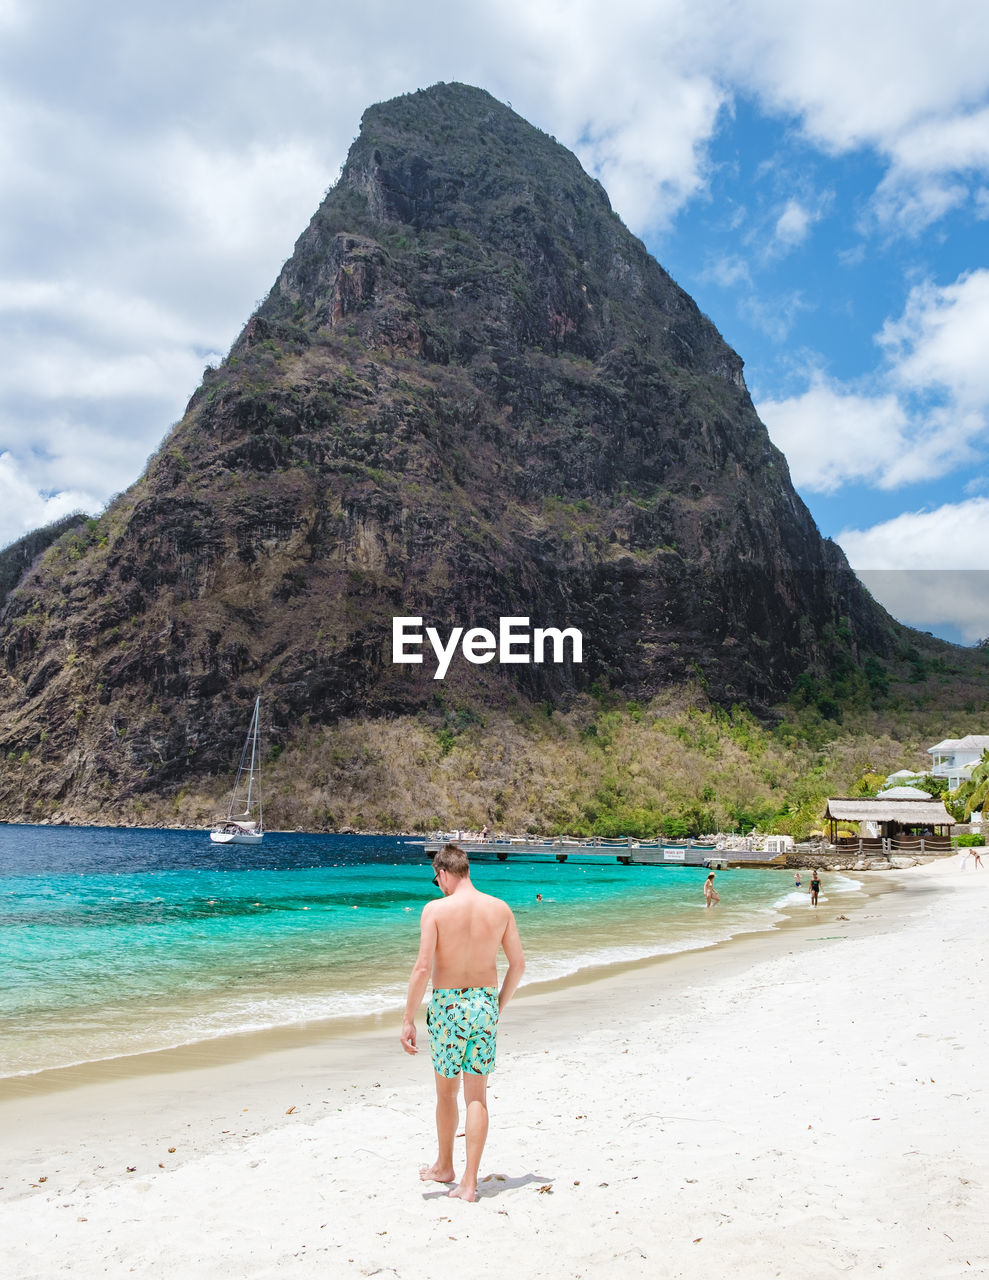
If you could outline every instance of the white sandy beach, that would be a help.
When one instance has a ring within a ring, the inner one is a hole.
[[[432,1157],[432,1076],[427,1054],[410,1060],[398,1047],[398,1020],[359,1038],[296,1043],[238,1061],[218,1061],[216,1046],[124,1064],[66,1073],[0,1090],[0,1265],[5,1276],[27,1280],[65,1275],[138,1277],[397,1276],[403,1280],[606,1276],[798,1278],[877,1274],[908,1279],[989,1275],[987,1107],[989,871],[960,870],[956,859],[882,879],[895,887],[853,906],[842,898],[823,903],[810,922],[549,993],[520,995],[504,1020],[491,1090],[491,1129],[478,1204],[455,1202],[417,1179],[417,1165]]]

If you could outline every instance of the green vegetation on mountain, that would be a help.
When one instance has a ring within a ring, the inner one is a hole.
[[[67,532],[80,529],[87,524],[87,517],[77,511],[27,534],[0,550],[0,610],[12,590],[31,568],[40,555]]]
[[[944,735],[961,736],[983,702],[989,659],[982,657],[983,671],[971,664],[971,652],[941,647],[938,673],[925,679],[920,696],[908,659],[891,662],[889,695],[877,706],[852,697],[842,702],[840,723],[797,695],[769,722],[757,720],[747,709],[712,706],[699,685],[677,687],[643,705],[606,696],[583,696],[565,712],[520,703],[510,710],[476,710],[438,696],[433,706],[414,715],[340,720],[331,726],[305,724],[288,748],[268,751],[265,766],[266,807],[273,825],[310,830],[424,830],[465,826],[611,836],[696,835],[715,830],[760,830],[805,836],[819,828],[827,795],[873,795],[890,772],[913,765],[920,774],[929,763],[925,748]],[[163,795],[147,792],[105,799],[102,809],[70,802],[57,810],[60,817],[149,824],[203,825],[213,819],[233,778],[224,774],[193,780]],[[31,779],[34,761],[29,753],[0,763],[0,775],[11,785]],[[50,803],[40,798],[23,806],[23,817],[51,817]]]

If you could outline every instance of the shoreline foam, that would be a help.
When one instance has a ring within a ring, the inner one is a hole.
[[[281,1021],[203,1031],[191,1038],[0,1075],[0,1100],[24,1091],[12,1082],[37,1082],[37,1089],[73,1087],[59,1082],[76,1080],[90,1068],[112,1074],[116,1078],[132,1072],[141,1076],[159,1069],[153,1064],[164,1055],[189,1055],[196,1062],[214,1045],[217,1059],[230,1062],[273,1050],[281,1036],[296,1046],[319,1040],[373,1033],[385,1020],[398,1018],[404,1001],[404,984],[393,989],[390,999],[379,989],[365,994],[374,1007],[368,1014],[336,1013],[316,1017],[303,1015]],[[736,929],[705,941],[698,933],[681,939],[678,945],[636,942],[605,952],[554,955],[550,968],[566,965],[563,971],[540,976],[537,959],[518,997],[563,990],[696,953],[731,947],[746,938],[813,921],[806,895],[795,901],[789,891],[768,907],[758,909],[737,929],[733,922],[722,927]],[[861,882],[842,876],[843,884],[835,895],[843,901],[864,892],[883,892],[882,882],[875,882],[871,891]],[[719,926],[719,920],[698,908],[701,927]],[[314,1001],[339,999],[338,993],[322,997],[310,996]],[[828,910],[828,900],[822,896],[820,909]],[[216,1018],[227,1010],[212,1012]]]

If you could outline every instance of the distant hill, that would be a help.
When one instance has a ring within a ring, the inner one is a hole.
[[[100,517],[63,534],[38,560],[16,557],[0,628],[4,661],[0,678],[0,803],[6,816],[58,812],[112,816],[138,796],[174,795],[229,769],[256,693],[263,692],[268,742],[286,761],[312,749],[314,727],[431,716],[440,726],[542,708],[559,714],[604,697],[644,702],[682,686],[700,687],[713,705],[741,705],[763,717],[795,688],[827,711],[830,683],[857,674],[867,695],[910,638],[861,587],[837,546],[821,538],[747,395],[740,358],[613,212],[604,191],[568,151],[480,89],[446,83],[368,109],[341,176],[220,368],[210,370],[143,476]],[[458,656],[441,682],[432,667],[392,663],[393,617],[420,617],[445,637],[454,627],[497,629],[499,617],[527,617],[535,627],[580,630],[583,661],[475,665]]]
[[[87,519],[83,513],[75,512],[27,534],[0,550],[0,609],[1,611],[11,591],[23,579],[38,557],[64,534],[70,531],[80,529]]]

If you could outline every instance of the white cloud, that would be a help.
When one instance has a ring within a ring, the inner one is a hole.
[[[164,431],[145,429],[137,414],[147,408],[147,399],[123,399],[114,406],[115,416],[105,416],[93,421],[86,412],[86,402],[57,402],[47,405],[27,405],[33,416],[32,429],[26,432],[19,421],[0,420],[0,435],[12,442],[8,453],[20,479],[35,486],[36,494],[45,501],[64,491],[81,491],[91,496],[93,504],[100,506],[113,494],[122,490],[136,478],[150,454],[156,450]]]
[[[861,394],[817,373],[804,393],[779,400],[765,399],[756,406],[775,444],[785,453],[795,485],[812,492],[834,493],[851,481],[888,490],[939,477],[977,458],[974,443],[986,424],[982,415],[959,415],[942,407],[920,413],[892,392]]]
[[[45,494],[25,475],[9,452],[0,453],[0,548],[29,532],[75,511],[97,512],[103,503],[91,493],[78,489],[68,489],[55,494]]]
[[[229,257],[272,255],[281,263],[309,216],[300,222],[299,210],[314,212],[330,179],[315,148],[308,141],[288,139],[231,150],[176,132],[162,140],[145,162],[149,186],[156,175],[162,208],[172,210],[177,228],[196,241],[198,255],[220,254]]]
[[[805,240],[810,228],[816,217],[809,209],[794,198],[786,203],[775,224],[773,242],[775,246],[784,251],[797,247]]]
[[[896,168],[905,173],[939,173],[948,170],[960,172],[971,169],[982,170],[989,168],[989,106],[975,111],[961,111],[957,114],[924,119],[901,132],[889,146],[890,154]]]
[[[869,207],[868,215],[862,219],[862,228],[867,234],[871,226],[876,225],[888,232],[897,232],[916,239],[950,213],[964,205],[970,196],[967,185],[943,177],[912,174],[908,175],[892,169],[878,186]]]
[[[873,596],[898,620],[918,629],[943,635],[950,630],[949,637],[971,645],[989,636],[989,570],[902,570],[857,571],[857,576]]]
[[[903,136],[933,116],[945,122],[966,117],[970,104],[984,94],[989,83],[989,30],[979,6],[968,0],[947,0],[935,7],[923,0],[874,0],[865,6],[858,0],[816,0],[795,7],[789,0],[744,0],[732,9],[730,35],[721,27],[726,63],[739,80],[752,86],[772,107],[791,112],[802,120],[809,135],[835,152],[869,144],[891,155]]]
[[[18,0],[0,0],[0,26],[14,27],[25,21],[25,6]]]
[[[703,186],[702,146],[710,137],[724,98],[711,82],[698,78],[671,86],[673,99],[623,95],[626,107],[619,122],[603,124],[589,123],[575,149],[584,166],[600,178],[615,206],[634,228],[663,228]]]
[[[843,530],[836,539],[867,588],[893,615],[908,624],[925,628],[954,626],[969,644],[989,635],[989,498],[981,497],[925,512],[909,512],[870,528]]]
[[[893,376],[900,385],[914,391],[936,388],[946,393],[957,408],[985,411],[989,406],[989,271],[980,269],[964,274],[951,284],[941,287],[926,283],[911,289],[903,316],[899,320],[885,323],[878,340],[893,364]]]
[[[800,313],[812,309],[798,290],[791,293],[762,298],[753,292],[742,298],[738,305],[740,313],[755,327],[779,344],[786,341]]]
[[[587,168],[600,178],[621,216],[637,231],[666,227],[689,199],[703,189],[706,177],[705,149],[730,95],[698,34],[704,30],[688,0],[618,0],[606,9],[593,0],[527,2],[516,0],[498,7],[497,35],[480,83],[489,84],[498,46],[507,41],[507,56],[494,80],[503,82],[505,67],[513,67],[506,95],[523,113],[572,148]],[[480,13],[485,6],[467,6],[467,12]]]
[[[731,82],[755,92],[769,109],[793,115],[809,138],[825,151],[838,154],[872,147],[890,167],[877,193],[873,214],[882,225],[916,235],[968,198],[970,179],[989,172],[989,108],[984,104],[989,87],[989,26],[980,7],[971,0],[948,0],[934,7],[925,0],[876,0],[865,6],[857,0],[814,0],[795,6],[788,0],[742,0],[733,8],[724,40],[723,67]],[[709,20],[716,23],[722,6],[713,0],[708,9]]]
[[[752,286],[751,268],[747,260],[739,255],[732,255],[708,262],[701,274],[701,279],[724,288],[734,288],[740,285]]]
[[[172,421],[178,417],[188,398],[187,389],[197,385],[205,361],[184,347],[107,355],[96,361],[76,342],[49,339],[44,345],[21,351],[16,362],[0,369],[0,395],[14,393],[22,400],[47,401],[83,400],[104,404],[130,397],[149,401],[173,403]]]
[[[47,331],[58,328],[66,332],[83,331],[88,340],[106,344],[114,351],[124,348],[144,350],[150,345],[186,346],[206,343],[209,335],[205,324],[191,330],[189,320],[146,296],[123,293],[73,280],[63,282],[9,279],[0,283],[0,319],[12,320],[17,326],[45,325]]]
[[[875,388],[864,392],[813,372],[806,392],[783,399],[767,398],[757,407],[774,441],[787,456],[795,483],[815,492],[832,493],[851,480],[890,490],[906,484],[938,478],[958,466],[975,461],[984,449],[989,417],[989,269],[966,273],[948,286],[918,285],[911,290],[902,317],[885,323],[877,339],[888,361],[874,376]]]
[[[979,497],[955,504],[945,504],[933,511],[907,512],[870,528],[843,530],[836,538],[855,570],[989,570],[989,497]]]
[[[872,397],[854,394],[816,373],[809,388],[800,395],[780,400],[765,399],[757,407],[774,443],[785,453],[796,487],[824,493],[834,492],[850,480],[858,480],[886,487],[891,471],[899,466],[908,441],[910,423],[898,399],[892,395]],[[916,479],[923,475],[923,469],[917,468]]]
[[[0,283],[0,325],[5,335],[5,359],[0,366],[0,448],[7,450],[8,468],[16,467],[19,489],[18,510],[60,510],[59,492],[84,493],[88,511],[133,481],[171,423],[178,419],[209,358],[219,354],[206,346],[206,329],[148,298],[75,282],[57,283],[19,280]],[[27,499],[22,485],[35,484],[34,500]],[[82,500],[70,495],[68,509],[75,509]],[[23,531],[19,515],[14,523],[19,535]]]

